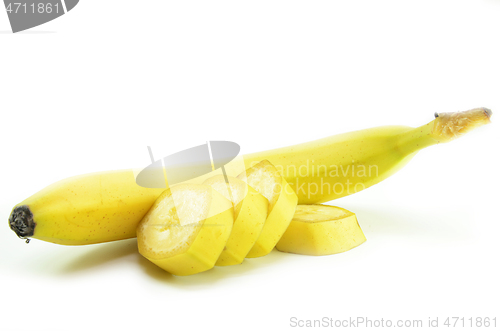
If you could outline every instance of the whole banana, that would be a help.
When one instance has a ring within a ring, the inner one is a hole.
[[[409,162],[418,151],[429,146],[450,141],[481,125],[490,123],[491,110],[484,108],[478,108],[463,112],[435,114],[435,119],[429,123],[416,128],[401,126],[385,126],[341,134],[302,144],[252,154],[244,156],[245,166],[249,167],[264,159],[269,160],[280,172],[297,194],[299,198],[299,204],[313,204],[322,203],[358,192],[384,180],[396,172]]]
[[[436,118],[429,123],[417,128],[402,126],[391,126],[368,129],[334,136],[307,143],[248,155],[244,156],[245,167],[248,168],[266,159],[273,164],[298,195],[298,204],[312,204],[325,202],[358,192],[385,179],[401,168],[420,150],[426,147],[455,139],[476,127],[489,123],[492,112],[485,108],[477,108],[465,112],[436,114]],[[166,188],[152,189],[137,186],[133,170],[124,170],[91,174],[69,178],[49,186],[15,206],[9,218],[9,226],[21,239],[33,238],[65,245],[82,245],[131,238],[136,236],[136,226]]]

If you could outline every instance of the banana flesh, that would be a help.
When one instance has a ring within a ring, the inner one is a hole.
[[[360,245],[366,241],[366,239],[359,225],[355,214],[342,208],[326,205],[298,205],[296,209],[295,214],[288,228],[276,246],[279,251],[298,254],[319,256],[320,255],[329,255],[344,252]]]
[[[172,274],[182,276],[190,275],[205,271],[213,268],[225,246],[232,230],[234,213],[232,203],[211,187],[207,185],[187,184],[179,184],[166,191],[160,196],[151,209],[137,227],[138,248],[140,254],[161,268]]]
[[[208,179],[203,184],[211,186],[218,192],[228,199],[232,201],[234,209],[234,222],[231,234],[224,249],[216,262],[216,266],[224,266],[241,264],[259,237],[266,220],[268,212],[268,200],[251,187],[241,180],[233,177],[227,177],[228,181],[227,184],[224,176],[219,175]]]
[[[245,181],[258,192],[268,199],[269,203],[268,214],[264,225],[262,231],[255,244],[249,252],[247,257],[252,258],[264,256],[271,252],[287,228],[294,214],[297,203],[297,196],[285,180],[281,176],[275,167],[268,160],[264,160],[259,163],[238,176],[238,178]]]

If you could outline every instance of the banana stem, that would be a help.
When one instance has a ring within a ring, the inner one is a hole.
[[[453,140],[482,125],[490,123],[490,119],[492,114],[492,110],[485,108],[477,108],[462,112],[439,113],[435,115],[434,126],[432,132],[432,136],[440,142],[447,142]]]
[[[482,125],[490,123],[492,111],[486,108],[478,108],[462,112],[440,113],[436,113],[434,120],[422,126],[410,130],[401,134],[398,143],[398,148],[403,154],[408,155],[418,151],[426,147],[440,143],[449,142]]]

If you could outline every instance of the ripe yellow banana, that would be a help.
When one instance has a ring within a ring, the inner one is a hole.
[[[325,202],[358,192],[380,182],[393,174],[405,165],[419,150],[432,145],[450,141],[481,125],[489,123],[492,113],[489,109],[478,108],[463,112],[435,114],[436,118],[428,124],[415,128],[403,126],[387,126],[346,133],[302,144],[246,155],[244,159],[247,168],[265,159],[269,160],[277,169],[299,196],[299,204],[313,204]]]
[[[92,244],[136,237],[136,229],[137,225],[147,212],[164,189],[150,189],[141,187],[136,184],[133,170],[123,170],[89,174],[69,178],[55,183],[45,188],[14,207],[9,219],[9,224],[12,230],[21,238],[34,238],[54,243],[66,245],[77,245]]]
[[[311,255],[329,255],[344,252],[360,245],[366,241],[366,239],[359,225],[355,214],[342,208],[326,205],[298,205],[293,218],[289,226],[276,246],[279,251],[298,254]]]
[[[476,127],[490,122],[491,111],[483,107],[464,112],[438,114],[434,121],[418,128],[399,126],[380,127],[343,134],[307,143],[244,156],[245,167],[250,168],[266,158],[273,164],[298,195],[300,204],[309,204],[325,202],[360,191],[385,179],[402,167],[421,149],[431,145],[452,140]],[[126,170],[91,174],[69,178],[49,186],[14,207],[9,219],[10,228],[21,238],[34,238],[60,244],[71,245],[91,244],[135,237],[136,226],[164,189],[149,189],[140,187],[136,183],[133,170]]]

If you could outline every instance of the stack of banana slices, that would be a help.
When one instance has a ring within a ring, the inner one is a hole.
[[[267,255],[276,247],[279,251],[310,255],[325,255],[343,252],[359,245],[366,240],[354,214],[344,209],[325,205],[297,205],[298,199],[296,194],[282,177],[277,169],[268,161],[264,160],[236,177],[216,176],[208,179],[202,184],[179,184],[164,192],[158,199],[137,227],[137,233],[139,252],[146,258],[165,270],[175,275],[189,275],[205,271],[214,267],[241,264],[245,258],[253,258]]]

